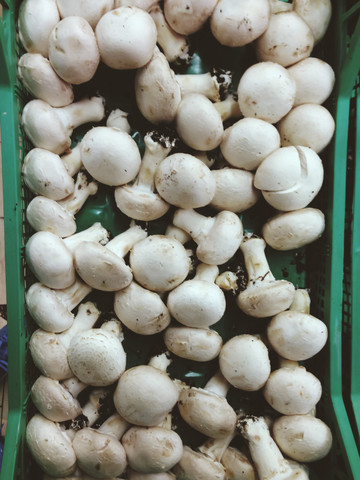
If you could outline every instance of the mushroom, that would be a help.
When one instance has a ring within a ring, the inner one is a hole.
[[[230,47],[240,47],[249,44],[254,41],[264,33],[268,27],[270,16],[270,5],[268,0],[262,0],[254,3],[250,0],[241,0],[235,3],[231,0],[218,0],[210,18],[210,25],[213,36],[218,40],[220,44]]]
[[[170,67],[169,63],[164,54],[156,47],[151,58],[143,67],[137,70],[134,80],[136,104],[144,118],[153,124],[157,125],[164,124],[169,124],[173,122],[175,118],[181,99],[181,91],[174,72]]]
[[[221,462],[225,469],[226,473],[226,480],[257,480],[257,475],[253,465],[247,456],[240,450],[231,446],[229,446],[223,454],[221,458]]]
[[[32,456],[43,471],[50,475],[54,475],[58,477],[70,475],[76,469],[76,457],[71,440],[67,435],[63,428],[57,423],[51,421],[37,412],[29,421],[26,428],[26,443]]]
[[[286,280],[276,280],[270,270],[268,262],[265,255],[265,248],[266,244],[263,238],[249,237],[245,237],[240,246],[241,251],[243,252],[245,264],[248,276],[247,288],[240,292],[236,299],[236,303],[241,310],[248,315],[258,318],[269,317],[289,308],[293,300],[295,292],[295,288],[293,284]]]
[[[267,157],[258,168],[255,174],[254,181],[255,187],[262,191],[262,195],[267,202],[276,209],[282,211],[290,211],[305,208],[315,197],[318,193],[323,183],[324,171],[322,161],[316,152],[309,147],[299,146],[289,146],[280,148]]]
[[[102,291],[115,291],[120,290],[128,286],[132,280],[133,276],[131,270],[124,260],[125,256],[136,243],[147,237],[147,232],[138,226],[134,225],[125,231],[116,236],[104,246],[96,242],[86,241],[82,242],[75,248],[74,253],[75,269],[79,276],[89,285],[93,288]]]
[[[308,147],[317,153],[322,152],[330,142],[333,136],[335,129],[335,122],[329,110],[318,104],[303,104],[295,107],[279,122],[278,127],[281,139],[281,146],[298,145]]]
[[[215,149],[221,142],[224,130],[221,117],[214,105],[205,95],[197,93],[189,93],[183,96],[177,110],[175,121],[175,126],[178,134],[185,144],[196,150],[203,151],[207,151]]]
[[[189,93],[198,93],[204,95],[211,100],[215,102],[218,102],[226,98],[232,80],[232,76],[230,71],[220,68],[215,67],[209,72],[198,74],[177,74],[176,79],[180,86],[182,96],[183,96]]]
[[[62,333],[54,333],[39,329],[35,330],[30,337],[29,346],[32,359],[35,365],[43,375],[51,378],[55,380],[63,380],[72,377],[73,373],[70,368],[67,356],[67,352],[71,339],[80,332],[92,328],[100,316],[100,312],[94,303],[90,302],[86,302],[79,305],[78,311],[71,326]]]
[[[216,4],[216,0],[192,0],[188,1],[182,0],[165,0],[164,5],[164,11],[165,17],[171,27],[177,32],[184,35],[190,35],[196,33],[205,25],[214,9]]]
[[[329,25],[332,13],[332,7],[331,0],[319,0],[315,2],[310,0],[294,0],[292,3],[294,11],[303,18],[310,28],[314,37],[315,44],[321,40],[325,34]]]
[[[102,97],[91,97],[93,98],[80,100],[65,107],[54,108],[42,100],[36,99],[27,102],[23,110],[22,117],[22,123],[26,134],[35,147],[43,148],[58,154],[64,153],[71,146],[71,137],[73,129],[85,123],[93,121],[96,122],[101,120],[104,116],[104,106]]]
[[[31,388],[31,399],[38,411],[44,416],[50,420],[56,422],[61,422],[76,418],[82,411],[80,403],[76,398],[88,385],[80,381],[74,376],[61,382],[57,380],[40,375],[33,384]]]
[[[226,301],[223,291],[215,284],[215,280],[220,271],[216,265],[208,265],[201,262],[196,269],[196,275],[191,279],[183,282],[170,292],[167,299],[167,306],[172,316],[183,325],[190,327],[200,327],[198,328],[208,327],[216,323],[223,317],[226,306]]]
[[[294,105],[295,106],[306,103],[323,104],[329,97],[333,89],[335,81],[335,74],[333,69],[328,63],[318,58],[312,57],[308,57],[287,68],[288,71],[296,83],[296,93]]]
[[[166,235],[154,234],[136,243],[131,250],[129,260],[135,281],[139,283],[147,289],[159,292],[170,291],[182,283],[189,273],[190,265],[188,255],[183,245],[177,240]]]
[[[73,446],[79,467],[87,474],[95,478],[102,478],[114,477],[120,475],[124,472],[127,465],[127,460],[124,446],[120,443],[120,439],[129,427],[129,424],[116,413],[109,417],[96,429],[88,427],[82,429],[76,432],[73,441]]]
[[[236,168],[248,170],[255,170],[265,158],[280,147],[280,136],[278,131],[275,126],[268,122],[257,118],[248,117],[239,120],[225,130],[220,146],[221,152],[229,164]]]
[[[27,186],[34,194],[44,196],[56,200],[61,200],[74,192],[74,180],[68,173],[63,162],[59,156],[51,151],[40,148],[32,148],[25,157],[22,168],[22,174],[24,181]]]
[[[318,209],[308,207],[289,212],[280,213],[268,219],[262,228],[262,233],[266,243],[276,250],[286,251],[300,248],[313,242],[320,238],[324,231],[325,227],[325,217],[322,211]]]
[[[60,78],[69,83],[77,85],[90,81],[95,74],[100,61],[100,55],[95,35],[93,29],[86,19],[80,16],[70,16],[64,18],[56,24],[49,37],[49,59],[52,66]]]
[[[202,262],[211,265],[221,265],[227,262],[235,253],[238,249],[243,239],[243,227],[240,218],[234,213],[229,211],[223,210],[213,217],[207,217],[199,213],[192,209],[177,209],[173,218],[174,225],[188,232],[197,244],[196,254],[198,259]]]
[[[311,415],[287,415],[276,418],[272,426],[272,433],[273,437],[283,454],[291,458],[300,462],[312,462],[320,460],[328,455],[332,446],[333,439],[331,431],[328,425],[322,420]]]
[[[276,123],[290,111],[294,104],[296,92],[296,85],[295,81],[290,75],[287,69],[278,63],[270,61],[262,61],[252,65],[246,69],[240,79],[237,89],[240,110],[245,117],[250,117],[260,119],[268,122],[272,124]]]
[[[322,394],[322,388],[320,380],[303,366],[299,366],[297,362],[282,360],[278,369],[272,371],[263,389],[264,398],[275,410],[284,415],[288,415],[307,414],[314,408],[320,399]]]
[[[136,176],[140,168],[141,158],[138,147],[134,139],[127,133],[116,128],[101,126],[97,126],[88,131],[83,138],[81,142],[81,159],[86,170],[97,180],[105,185],[116,186],[125,184],[133,180]]]
[[[28,289],[25,296],[26,306],[31,316],[38,326],[44,330],[55,333],[59,333],[65,331],[73,324],[74,318],[72,311],[91,291],[92,289],[80,279],[76,278],[75,282],[69,287],[65,289],[51,289],[38,282],[32,284]]]
[[[210,170],[202,161],[190,154],[184,153],[174,153],[163,160],[159,165],[155,173],[155,187],[160,196],[167,202],[172,205],[183,208],[198,208],[208,205],[211,201],[215,193],[215,181]]]
[[[49,46],[48,41],[51,31],[60,20],[56,0],[23,0],[20,5],[18,21],[19,35],[20,40],[26,51],[30,53],[38,53],[48,58],[48,52]]]
[[[148,11],[160,1],[158,0],[114,0],[114,8],[117,8],[123,6],[132,6],[143,9],[143,10]]]
[[[73,102],[74,96],[72,85],[60,78],[51,65],[48,59],[39,53],[25,53],[19,58],[18,65],[18,75],[22,83],[31,95],[48,103],[54,107],[62,107],[68,105]]]
[[[94,30],[98,22],[103,15],[114,8],[114,0],[102,0],[98,1],[90,0],[83,0],[75,2],[71,0],[57,0],[57,4],[61,18],[72,16],[78,16],[82,17],[86,19]]]
[[[174,474],[171,471],[158,473],[150,473],[146,474],[129,469],[128,470],[128,479],[131,480],[175,480],[176,478]]]
[[[156,131],[151,131],[146,134],[144,138],[145,148],[138,175],[133,183],[117,187],[114,194],[117,207],[126,215],[131,218],[138,220],[150,221],[162,217],[168,210],[171,206],[165,202],[155,190],[155,180],[154,180],[156,169],[171,151],[175,144],[175,140],[169,136],[161,134]]]
[[[206,384],[203,388],[192,387],[180,389],[178,405],[179,412],[184,421],[196,430],[210,438],[219,439],[223,439],[232,435],[235,430],[237,420],[237,416],[233,408],[228,402],[225,397],[230,387],[230,385],[219,370]]]
[[[75,175],[84,167],[81,160],[81,141],[73,147],[69,149],[64,153],[60,157],[64,164],[66,169],[71,177]]]
[[[131,133],[131,127],[128,120],[128,113],[118,108],[112,110],[109,115],[106,121],[106,126],[109,127],[113,127],[118,129],[129,134]]]
[[[199,362],[206,362],[215,359],[219,354],[223,343],[222,338],[216,331],[206,328],[196,328],[172,325],[166,328],[164,332],[164,341],[168,350],[179,357]]]
[[[222,121],[224,122],[227,120],[239,120],[242,116],[239,105],[238,100],[237,94],[234,92],[227,94],[224,99],[214,103],[215,108],[220,114]]]
[[[101,328],[93,328],[82,332],[71,339],[68,349],[68,359],[70,367],[74,374],[83,382],[93,386],[107,386],[116,382],[125,369],[126,361],[126,354],[121,343],[122,329],[119,320],[109,320],[103,324]]]
[[[152,335],[161,332],[170,324],[171,318],[168,309],[159,295],[155,292],[146,289],[137,284],[133,280],[127,287],[115,292],[114,299],[114,310],[117,316],[122,323],[133,332],[143,335]]]
[[[272,347],[278,355],[286,359],[296,361],[302,361],[311,358],[321,351],[326,343],[328,336],[328,329],[324,322],[310,314],[310,297],[308,293],[305,289],[298,289],[295,293],[294,301],[289,310],[281,312],[273,317],[267,327],[267,337]]]
[[[178,400],[179,394],[178,388],[166,373],[166,369],[169,363],[165,355],[157,359],[156,367],[151,365],[138,365],[126,370],[121,376],[116,387],[113,398],[115,407],[119,414],[130,423],[141,426],[156,426],[160,424],[174,407]]]
[[[241,390],[250,391],[256,391],[262,388],[265,384],[270,374],[271,368],[268,350],[264,342],[254,335],[246,334],[242,334],[233,337],[224,344],[219,355],[219,366],[222,374],[231,385]]]
[[[301,60],[310,56],[314,46],[314,36],[309,26],[296,11],[285,11],[271,15],[266,31],[255,41],[256,54],[260,62],[268,61],[277,63],[284,67],[292,65]]]
[[[118,70],[137,69],[144,66],[152,57],[157,41],[157,31],[156,26],[149,13],[139,8],[131,6],[122,6],[109,11],[102,16],[96,26],[95,32],[102,62],[111,68]]]
[[[261,196],[259,191],[253,185],[254,173],[234,168],[225,167],[217,170],[211,170],[216,183],[215,193],[210,203],[211,206],[220,211],[223,210],[231,211],[235,213],[240,213],[250,208],[255,205]]]

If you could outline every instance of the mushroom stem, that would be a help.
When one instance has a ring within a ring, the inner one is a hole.
[[[208,456],[215,461],[220,462],[221,459],[225,451],[233,439],[237,434],[236,430],[233,431],[223,438],[214,439],[210,438],[206,442],[197,448],[199,451]]]
[[[245,237],[240,247],[240,248],[244,255],[245,266],[248,274],[248,280],[249,284],[260,279],[263,282],[270,282],[276,280],[270,270],[270,268],[265,253],[265,241],[261,238],[250,237],[248,238]]]
[[[219,273],[219,268],[215,265],[210,265],[203,263],[199,263],[196,269],[196,273],[193,279],[200,280],[201,280],[214,283]]]
[[[68,392],[75,398],[85,389],[88,385],[80,381],[77,377],[74,376],[70,378],[63,381],[62,382],[63,387],[65,387]]]
[[[80,151],[81,153],[80,143],[80,141],[75,147],[71,149],[70,153],[68,153],[61,155],[61,160],[63,161],[64,165],[70,176],[73,176],[79,172],[82,166],[81,156]]]
[[[212,101],[217,102],[224,99],[227,94],[232,79],[231,72],[220,68],[214,68],[212,72],[208,72],[201,74],[177,74],[176,79],[180,87],[181,93],[183,96],[189,93],[199,93],[204,95]]]
[[[107,418],[101,425],[98,429],[98,432],[109,435],[112,435],[118,439],[120,439],[125,432],[131,425],[117,413],[114,414]]]
[[[89,196],[96,195],[98,188],[98,184],[94,181],[89,182],[87,177],[84,172],[78,172],[75,184],[74,192],[65,198],[58,201],[59,205],[66,209],[70,214],[74,215],[79,212],[79,211],[85,203]]]
[[[289,310],[295,311],[307,314],[310,314],[310,296],[307,290],[305,289],[297,289],[295,292],[294,298],[292,303],[290,306]]]
[[[107,119],[106,124],[107,127],[113,127],[125,132],[129,134],[131,133],[131,127],[128,120],[128,113],[118,108],[113,110],[112,110]]]
[[[92,289],[87,285],[81,280],[81,279],[77,278],[73,285],[65,289],[61,289],[54,291],[58,299],[66,306],[69,311],[73,310],[85,297]]]
[[[163,371],[164,372],[166,372],[168,368],[172,361],[169,357],[166,352],[161,354],[154,356],[149,360],[148,365]]]
[[[237,98],[233,94],[229,94],[222,100],[214,103],[214,106],[219,113],[223,122],[229,119],[240,119],[242,116]]]
[[[58,108],[57,113],[62,123],[68,130],[72,130],[81,125],[93,121],[100,121],[104,115],[104,99],[100,96],[95,96],[90,98],[81,100],[64,107]]]
[[[124,257],[130,250],[136,242],[146,238],[147,232],[137,225],[132,225],[129,229],[118,235],[106,244],[106,248],[107,248],[120,257]]]
[[[100,410],[103,403],[106,398],[109,395],[110,391],[104,388],[99,388],[91,391],[88,401],[85,404],[82,409],[82,415],[86,416],[87,422],[87,426],[92,426],[97,421],[100,416]]]
[[[82,241],[92,241],[102,244],[100,245],[105,245],[109,240],[109,234],[106,229],[102,226],[100,222],[96,222],[90,227],[78,233],[72,235],[64,239],[63,240],[68,249],[73,253],[75,249]]]
[[[215,222],[215,218],[205,216],[199,213],[193,209],[179,209],[175,212],[174,219],[174,225],[189,233],[193,239],[197,242],[204,238],[210,231]]]
[[[204,390],[214,393],[219,396],[226,397],[227,394],[230,387],[229,383],[222,374],[220,370],[218,370],[215,375],[210,378],[204,387]]]

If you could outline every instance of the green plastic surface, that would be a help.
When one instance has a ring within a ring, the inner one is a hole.
[[[307,367],[321,378],[324,390],[323,397],[318,407],[319,415],[331,426],[334,436],[334,445],[331,453],[326,459],[311,466],[311,479],[343,480],[360,478],[360,462],[357,437],[360,413],[360,381],[356,369],[359,356],[359,333],[360,297],[359,293],[360,265],[360,206],[360,169],[355,167],[354,223],[351,252],[353,263],[351,285],[353,314],[344,326],[343,304],[345,224],[346,210],[348,137],[350,133],[349,110],[359,67],[358,63],[360,43],[358,39],[359,21],[352,33],[348,34],[348,25],[358,16],[360,1],[350,6],[344,1],[334,2],[334,13],[326,47],[318,52],[328,58],[331,51],[333,55],[329,61],[335,67],[337,79],[336,91],[329,106],[336,120],[337,126],[335,138],[322,157],[326,166],[326,178],[324,186],[314,204],[325,210],[327,217],[326,231],[321,239],[305,249],[291,252],[277,252],[267,247],[267,254],[272,272],[276,278],[286,277],[298,287],[309,287],[312,301],[311,312],[328,323],[329,341],[324,351]],[[16,67],[18,48],[16,42],[16,5],[12,2],[2,2],[4,7],[0,30],[0,111],[3,163],[6,273],[7,277],[9,337],[9,418],[0,480],[36,478],[39,473],[30,456],[24,440],[26,422],[32,413],[32,406],[29,400],[29,388],[37,373],[32,365],[27,349],[29,335],[35,326],[26,315],[24,304],[24,292],[26,284],[32,281],[24,269],[23,258],[23,247],[31,231],[24,221],[24,210],[29,194],[23,191],[21,181],[21,162],[29,146],[19,124],[21,107],[26,100],[16,80]],[[115,72],[100,64],[99,70],[92,81],[75,89],[76,97],[95,92],[105,95],[107,110],[117,107],[130,112],[140,130],[133,135],[142,149],[142,136],[150,125],[137,117],[132,88],[133,72]],[[221,47],[209,36],[204,44],[195,36],[196,53],[189,72],[198,73],[208,70],[213,63],[236,70],[234,85],[248,66],[256,61],[252,46],[231,50]],[[89,200],[77,216],[78,231],[99,221],[114,235],[128,228],[129,220],[116,209],[111,187],[100,186],[98,193]],[[220,332],[225,340],[236,333],[263,331],[267,321],[243,318],[229,295],[229,305],[225,317],[213,327]],[[137,335],[126,330],[124,347],[128,353],[127,366],[146,362],[149,356],[162,349],[161,334],[145,338],[140,343]],[[216,361],[206,365],[174,359],[170,369],[171,374],[197,386],[203,386],[216,368]],[[245,229],[258,233],[265,218],[273,211],[262,202],[242,215]],[[268,408],[258,396],[232,391],[229,398],[236,405],[251,409],[256,413],[262,408]],[[90,298],[94,299],[103,311],[112,311],[112,295],[95,293]],[[192,446],[201,442],[202,437],[182,424],[178,429]],[[164,218],[150,225],[150,234],[164,231]],[[75,142],[80,139],[89,126],[84,126],[73,133]],[[237,255],[229,264],[233,267],[241,265],[241,255]],[[351,358],[345,355],[345,345],[351,344]],[[353,372],[348,384],[345,373],[351,367]],[[165,219],[171,218],[171,211]]]

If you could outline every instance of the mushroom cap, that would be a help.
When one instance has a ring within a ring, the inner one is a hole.
[[[312,410],[321,398],[322,392],[322,388],[321,383],[317,377],[303,367],[298,366],[296,367],[282,367],[272,372],[269,377],[264,387],[263,393],[266,400],[274,409],[284,415],[306,414]]]
[[[114,311],[122,323],[133,332],[143,335],[152,335],[164,330],[169,324],[171,320],[170,314],[166,306],[158,294],[142,287],[134,282],[132,282],[125,288],[115,292],[114,301]]]
[[[289,360],[300,361],[308,359],[317,354],[324,346],[328,337],[328,332],[326,324],[317,318],[309,314],[290,310],[279,313],[273,317],[267,327],[267,336],[270,343],[273,348],[280,356]]]
[[[37,409],[43,416],[55,422],[60,422],[73,419],[79,415],[82,410],[79,402],[73,395],[56,380],[40,375],[33,384],[31,390],[31,397],[34,404]]]
[[[37,195],[41,195],[55,200],[59,200],[63,199],[74,192],[74,180],[68,173],[59,155],[47,150],[40,148],[32,148],[25,157],[22,169],[22,175],[26,184],[31,191]]]
[[[295,80],[291,77],[286,68],[277,63],[269,61],[264,61],[252,65],[246,70],[240,79],[237,90],[240,109],[242,113],[245,117],[257,118],[268,122],[272,124],[276,123],[290,111],[294,104],[296,92],[296,85]]]
[[[300,145],[310,148],[319,154],[330,142],[333,136],[335,129],[335,122],[329,111],[321,105],[317,104],[303,104],[295,107],[279,122],[278,129],[280,134],[282,146],[295,145]]]
[[[74,100],[74,95],[72,85],[60,78],[51,65],[48,59],[38,53],[25,53],[20,58],[18,64],[18,75],[25,87],[33,96],[46,102],[55,107],[60,107],[68,105]]]
[[[227,476],[227,480],[256,480],[257,476],[255,469],[253,465],[245,454],[236,448],[229,446],[225,451],[221,458],[221,462],[226,470]]]
[[[26,243],[25,252],[27,262],[29,267],[39,281],[47,287],[55,289],[63,289],[72,285],[75,281],[75,271],[73,263],[73,257],[72,253],[67,247],[61,238],[51,232],[41,231],[32,235]]]
[[[105,246],[103,246],[96,242],[88,241],[84,241],[77,246],[74,251],[75,268],[79,276],[90,286],[98,290],[110,292],[120,290],[129,285],[133,278],[131,270],[125,262],[122,257],[113,252]]]
[[[308,24],[294,11],[288,11],[271,15],[266,31],[255,41],[256,53],[259,61],[270,61],[275,62],[285,67],[292,65],[301,60],[310,56],[314,46],[314,37]]]
[[[325,217],[322,211],[318,209],[308,207],[290,212],[280,213],[268,219],[262,229],[262,234],[267,244],[276,250],[285,251],[300,248],[313,242],[320,238],[324,231],[325,227]]]
[[[117,381],[125,369],[126,359],[126,355],[119,339],[114,334],[99,328],[94,328],[81,333],[72,338],[68,350],[68,356],[69,364],[74,374],[83,382],[93,386],[105,386],[110,385]]]
[[[310,415],[287,415],[279,417],[275,420],[272,426],[272,432],[274,439],[284,454],[291,458],[300,462],[312,462],[320,460],[328,454],[332,446],[332,434],[330,429],[327,424],[320,419]]]
[[[182,0],[164,0],[164,13],[166,20],[174,31],[183,35],[190,35],[200,30],[208,20],[215,7],[217,0],[192,0],[188,1]]]
[[[222,141],[220,145],[221,152],[228,163],[237,168],[241,168],[247,170],[255,170],[267,156],[280,147],[280,136],[278,131],[275,126],[268,122],[257,118],[247,117],[239,120],[229,127],[225,129]]]
[[[260,197],[260,192],[253,186],[254,174],[245,170],[225,167],[218,170],[212,170],[212,174],[215,180],[216,185],[215,194],[211,200],[210,205],[218,210],[226,210],[236,213],[240,213],[250,208],[257,203]]]
[[[265,32],[268,26],[270,17],[270,4],[268,0],[261,0],[254,3],[252,0],[239,0],[235,3],[231,0],[220,0],[217,4],[210,18],[210,22],[211,32],[220,44],[231,47],[240,47],[248,44],[252,42]]]
[[[299,62],[289,67],[288,66],[288,71],[296,83],[296,93],[294,105],[295,106],[306,103],[311,103],[322,104],[328,99],[333,89],[335,81],[335,74],[333,69],[327,62],[315,57],[307,57]]]
[[[315,2],[311,0],[293,0],[293,8],[296,13],[300,15],[309,26],[314,37],[315,43],[318,43],[323,37],[329,25],[332,13],[332,5],[331,0],[319,0]]]
[[[76,456],[71,441],[63,429],[62,431],[58,424],[47,419],[37,412],[29,421],[26,428],[26,443],[34,459],[40,466],[43,471],[50,475],[56,475],[57,477],[70,475],[76,469]]]
[[[141,156],[137,144],[129,134],[116,128],[101,126],[93,128],[86,133],[81,142],[81,159],[86,169],[96,180],[107,185],[114,186],[125,184],[133,180],[136,176],[140,168],[141,160]]]
[[[174,466],[172,470],[175,474],[177,480],[225,480],[226,476],[224,467],[219,462],[215,461],[210,457],[199,452],[194,451],[188,446],[183,446],[183,454],[181,460]]]
[[[121,376],[114,393],[114,405],[119,414],[129,422],[135,425],[150,426],[154,426],[159,425],[173,408],[178,400],[179,393],[177,388],[166,372],[148,365],[139,365],[126,370]]]
[[[176,239],[163,235],[150,235],[146,238],[136,243],[133,247],[130,253],[130,264],[135,280],[147,289],[157,291],[168,291],[174,288],[184,281],[189,272],[190,266],[188,255],[183,245]]]
[[[185,144],[194,149],[200,151],[209,151],[218,147],[222,139],[224,130],[222,120],[220,114],[217,110],[212,102],[205,95],[198,93],[189,93],[183,96],[178,108],[175,120],[175,126],[178,134]]]
[[[151,16],[146,12],[140,8],[129,6],[125,6],[111,10],[103,15],[97,24],[95,31],[97,41],[100,52],[101,61],[111,68],[120,70],[129,69],[134,69],[142,67],[151,59],[156,45],[157,37],[157,30],[154,22]]]
[[[67,237],[75,233],[77,226],[73,215],[60,205],[56,201],[40,195],[33,198],[29,203],[26,209],[26,218],[31,227],[36,231],[48,231],[62,238]]]
[[[196,361],[203,362],[212,360],[219,355],[222,345],[222,338],[215,330],[207,329],[178,326],[169,326],[164,333],[164,339],[167,349],[179,357]]]
[[[219,366],[222,374],[230,384],[239,389],[247,391],[256,391],[263,387],[269,377],[271,369],[268,350],[264,343],[254,335],[246,334],[242,334],[232,338],[225,343],[219,355]]]
[[[185,281],[170,292],[167,299],[167,306],[172,316],[182,324],[189,327],[208,327],[218,322],[224,314],[226,306],[226,302],[224,294],[220,287],[209,281],[198,279],[194,279]]]
[[[134,470],[128,469],[128,476],[129,480],[174,480],[176,479],[175,475],[171,472],[153,473],[155,474],[149,473],[145,474],[141,472],[137,472]]]
[[[52,66],[61,79],[71,84],[81,84],[87,82],[94,76],[100,61],[100,56],[94,32],[91,26],[84,17],[77,16],[69,16],[58,22],[52,31],[49,38],[49,59]]]
[[[103,433],[91,428],[84,428],[76,432],[73,441],[73,446],[77,459],[79,467],[87,474],[95,478],[101,478],[116,477],[124,472],[127,464],[126,454],[124,448],[118,439],[112,435]]]
[[[144,473],[161,473],[170,470],[181,458],[183,450],[183,445],[180,436],[173,430],[157,426],[147,427],[133,426],[122,436],[122,443],[126,452],[129,466],[135,470]]]
[[[237,420],[237,416],[234,410],[227,401],[226,398],[199,388],[193,388],[180,390],[178,406],[181,417],[193,428],[208,437],[218,439],[226,437],[234,431]]]
[[[60,15],[62,18],[70,16],[80,16],[86,19],[94,30],[99,20],[105,13],[114,8],[114,0],[79,0],[75,2],[71,0],[57,0],[57,3]]]
[[[155,174],[155,185],[158,192],[169,204],[184,208],[198,208],[208,205],[214,196],[216,184],[211,172],[209,168],[200,160],[192,155],[184,153],[175,153],[165,158],[158,167]]]

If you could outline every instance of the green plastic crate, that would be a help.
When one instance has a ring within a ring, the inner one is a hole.
[[[320,377],[323,384],[323,395],[318,407],[318,415],[331,427],[334,437],[333,450],[323,461],[310,466],[312,480],[348,480],[360,478],[360,378],[358,374],[360,314],[360,172],[356,165],[360,146],[356,143],[359,127],[358,75],[360,54],[359,21],[360,2],[342,0],[333,2],[334,9],[332,21],[327,35],[313,55],[322,57],[335,68],[337,81],[334,94],[326,105],[332,112],[338,125],[332,144],[321,154],[326,170],[325,186],[312,204],[326,211],[327,227],[323,238],[306,248],[287,253],[266,249],[271,269],[277,278],[286,275],[296,286],[309,288],[312,300],[311,312],[326,322],[329,329],[329,341],[326,347],[313,361],[306,364],[308,369]],[[5,248],[8,304],[9,358],[9,417],[0,480],[37,478],[39,472],[27,449],[24,438],[26,424],[33,412],[29,394],[30,386],[37,376],[27,348],[29,337],[35,326],[27,315],[24,302],[24,291],[33,280],[25,268],[23,256],[24,246],[31,232],[24,219],[24,210],[31,196],[23,187],[21,180],[21,163],[30,146],[20,124],[20,112],[28,97],[16,79],[17,59],[21,51],[16,32],[16,21],[19,2],[1,0],[3,15],[0,25],[0,112],[2,144],[5,229]],[[129,221],[115,208],[110,189],[103,187],[96,196],[91,198],[77,217],[78,230],[83,229],[98,220],[115,235],[127,227]],[[172,368],[173,375],[201,387],[215,368],[215,364],[203,366],[174,361]],[[128,333],[128,365],[144,362],[148,353],[156,351],[160,337],[147,338],[147,347],[139,354],[135,336]],[[118,78],[114,73],[114,82],[108,85],[106,94],[109,110],[112,104],[131,111],[132,93],[128,88],[126,98],[118,98]],[[262,205],[243,214],[244,229],[257,232],[264,218],[270,211]],[[190,72],[195,73],[206,69],[206,48],[195,58]],[[225,339],[234,333],[226,317],[217,327]],[[249,59],[244,48],[239,58],[230,53],[230,62],[237,60],[245,70]],[[93,92],[107,71],[104,67],[95,80],[85,87]],[[109,307],[108,296],[95,299],[105,308]],[[243,331],[260,328],[244,322]],[[154,231],[162,232],[163,224],[155,222]],[[193,443],[199,440],[197,436],[185,431]],[[74,138],[80,138],[85,127],[75,132]],[[131,72],[124,82],[131,86]],[[221,61],[224,51],[220,49],[217,59]],[[142,135],[134,135],[141,145]],[[81,95],[84,91],[80,86],[77,95]],[[251,398],[242,398],[246,402],[251,402]],[[213,46],[207,45],[208,52]]]

